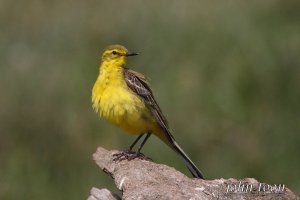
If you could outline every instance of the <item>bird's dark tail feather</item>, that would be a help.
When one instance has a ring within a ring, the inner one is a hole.
[[[187,167],[194,177],[197,178],[204,179],[204,175],[203,174],[196,166],[192,161],[187,155],[176,142],[174,139],[173,142],[172,148],[178,153],[185,163]]]
[[[188,156],[181,148],[177,143],[169,130],[166,126],[163,126],[162,129],[162,133],[160,134],[156,134],[161,140],[175,151],[183,160],[185,164],[191,173],[195,178],[205,179],[203,174],[196,166]]]

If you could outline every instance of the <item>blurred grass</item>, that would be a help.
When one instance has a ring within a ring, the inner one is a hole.
[[[89,189],[93,186],[114,188],[112,180],[98,170],[90,157],[97,147],[124,149],[134,139],[97,117],[91,109],[90,100],[91,88],[98,72],[99,54],[106,45],[120,43],[132,50],[139,52],[140,56],[130,59],[128,66],[149,76],[158,101],[169,120],[177,140],[203,171],[208,178],[253,177],[262,182],[284,184],[299,194],[300,182],[299,161],[300,123],[300,57],[299,1],[253,1],[249,2],[231,1],[218,2],[204,1],[153,1],[149,2],[91,1],[11,1],[5,0],[0,2],[0,130],[0,199],[82,199],[87,197]],[[189,174],[177,156],[155,138],[151,138],[143,151],[157,162],[166,163]]]

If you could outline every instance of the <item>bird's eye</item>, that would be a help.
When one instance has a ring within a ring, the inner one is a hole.
[[[112,51],[112,54],[116,55],[118,53],[116,51]]]

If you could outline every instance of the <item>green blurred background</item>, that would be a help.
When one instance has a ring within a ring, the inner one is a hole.
[[[1,0],[0,5],[0,142],[0,199],[86,199],[91,187],[107,187],[116,191],[112,180],[97,168],[92,159],[92,153],[100,146],[110,149],[126,149],[135,138],[125,134],[98,117],[92,110],[90,101],[91,89],[96,78],[102,50],[108,45],[117,43],[125,45],[130,50],[140,52],[139,56],[130,58],[128,66],[147,75],[150,79],[157,99],[169,121],[177,141],[205,174],[208,179],[254,177],[260,181],[275,184],[283,184],[300,194],[300,87],[300,2],[264,0],[244,1],[137,1],[77,1]],[[157,162],[170,165],[190,176],[180,158],[153,136],[142,151]]]

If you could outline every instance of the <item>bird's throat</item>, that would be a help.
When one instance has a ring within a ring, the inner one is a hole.
[[[103,62],[100,67],[100,73],[98,78],[99,84],[100,84],[104,87],[109,85],[112,84],[121,84],[118,82],[123,81],[124,77],[123,71],[125,62],[121,62],[111,61],[105,61],[107,62]]]

